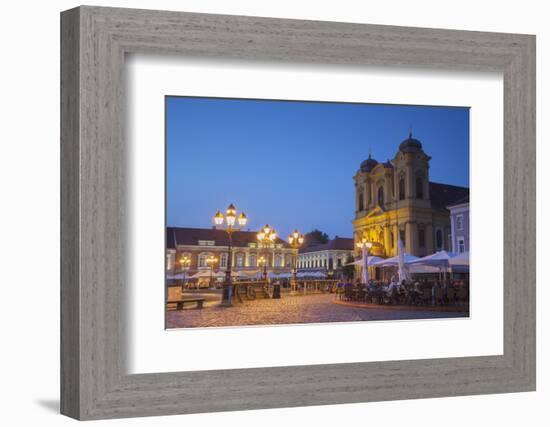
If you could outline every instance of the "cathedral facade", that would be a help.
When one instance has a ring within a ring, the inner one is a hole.
[[[356,200],[356,207],[354,224],[354,241],[358,242],[365,238],[372,244],[369,254],[385,257],[396,256],[399,236],[407,253],[417,256],[424,256],[440,250],[452,250],[450,214],[447,206],[469,195],[469,188],[431,182],[429,178],[429,168],[431,157],[423,151],[422,143],[410,134],[408,138],[401,143],[394,158],[385,162],[379,162],[370,156],[362,164],[354,177]]]

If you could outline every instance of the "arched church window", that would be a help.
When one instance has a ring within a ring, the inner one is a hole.
[[[378,205],[382,207],[384,206],[384,190],[382,186],[380,186],[378,190]]]
[[[442,232],[441,230],[437,230],[436,233],[436,247],[437,249],[441,249],[443,244],[442,236]]]
[[[416,180],[416,198],[419,199],[423,199],[423,193],[424,181],[422,177],[417,177]]]
[[[405,179],[404,177],[400,177],[399,180],[399,200],[404,200],[405,198]]]
[[[358,209],[359,211],[363,211],[364,209],[364,195],[363,191],[361,191],[359,192],[358,201]]]

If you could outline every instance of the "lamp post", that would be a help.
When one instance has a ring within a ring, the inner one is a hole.
[[[228,250],[228,262],[223,285],[222,300],[221,305],[226,306],[232,306],[232,296],[233,292],[231,280],[232,254],[232,234],[236,231],[241,230],[246,224],[248,219],[244,212],[241,212],[237,217],[235,205],[231,204],[227,208],[225,216],[219,210],[214,217],[214,222],[216,226],[226,231],[229,239]]]
[[[294,232],[288,236],[288,240],[289,244],[292,248],[297,250],[295,259],[293,257],[293,267],[291,283],[291,293],[294,294],[296,293],[297,283],[297,266],[298,250],[304,242],[304,236],[294,229]]]
[[[267,224],[257,233],[257,238],[260,244],[265,247],[273,247],[277,237],[276,231]],[[274,286],[272,298],[276,299],[280,298],[280,284],[275,284]],[[267,260],[264,259],[264,280],[268,281],[267,280]]]
[[[182,293],[184,291],[186,275],[186,271],[188,270],[190,266],[191,260],[190,258],[186,256],[182,256],[179,261],[183,274],[183,279],[181,289]]]
[[[213,267],[217,260],[213,255],[211,255],[207,257],[206,262],[210,267],[210,280],[209,285],[210,289],[212,287],[213,277]]]
[[[362,269],[362,280],[363,280],[366,285],[367,283],[369,278],[368,267],[368,250],[372,247],[372,243],[368,241],[364,236],[363,238],[355,245],[362,250],[362,258],[363,262]]]
[[[261,267],[263,267],[262,271],[262,275],[266,281],[267,277],[266,264],[266,259],[264,256],[260,256],[260,257],[258,260],[258,265]]]

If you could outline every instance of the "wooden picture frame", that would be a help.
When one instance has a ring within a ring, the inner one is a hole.
[[[530,35],[491,33],[172,12],[109,8],[84,6],[61,13],[61,413],[80,420],[222,411],[525,391],[535,390],[535,37]],[[128,375],[126,371],[126,335],[124,293],[127,274],[124,254],[126,250],[125,202],[126,174],[124,107],[124,59],[126,53],[176,54],[197,57],[235,58],[354,65],[381,65],[399,67],[424,67],[453,70],[490,70],[504,73],[504,318],[503,355],[416,360]]]

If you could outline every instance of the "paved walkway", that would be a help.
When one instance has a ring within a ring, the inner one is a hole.
[[[426,311],[421,308],[413,311],[409,310],[402,311],[393,309],[357,307],[333,303],[334,295],[330,294],[319,294],[315,295],[290,297],[286,295],[279,300],[269,299],[262,299],[225,308],[216,305],[201,309],[187,309],[179,311],[169,311],[167,315],[167,328],[222,326],[257,325],[341,322],[377,320],[396,320],[438,318],[466,317],[468,313],[457,313]]]

